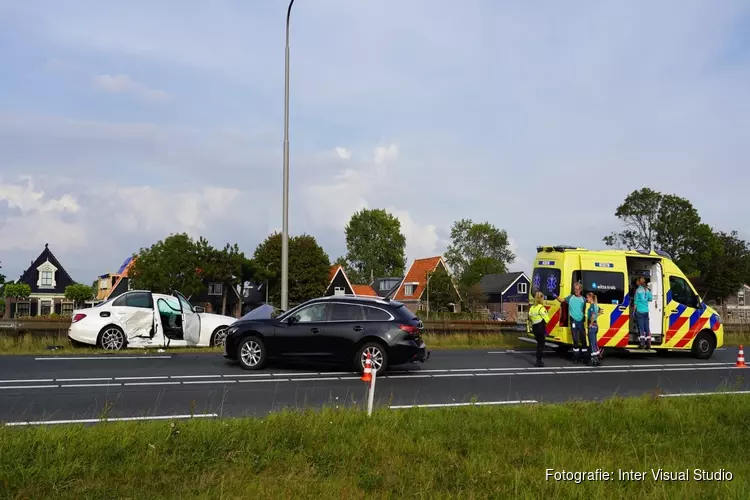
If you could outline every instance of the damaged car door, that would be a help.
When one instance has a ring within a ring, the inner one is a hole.
[[[193,344],[198,344],[200,341],[201,327],[201,322],[199,314],[195,312],[192,306],[186,298],[179,292],[174,292],[174,296],[178,298],[180,305],[182,317],[182,325],[183,339],[187,342]]]
[[[116,321],[122,328],[128,339],[141,338],[148,339],[153,338],[155,332],[154,325],[154,306],[152,293],[147,292],[128,292],[117,298],[112,304],[110,310]]]

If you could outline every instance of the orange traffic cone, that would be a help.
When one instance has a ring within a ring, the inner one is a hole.
[[[743,347],[744,346],[740,345],[738,353],[737,360],[735,367],[742,368],[746,368],[747,366],[745,363]]]
[[[371,361],[370,357],[370,353],[367,353],[367,356],[365,364],[364,372],[361,378],[362,381],[369,383],[372,381],[371,371],[372,371]]]

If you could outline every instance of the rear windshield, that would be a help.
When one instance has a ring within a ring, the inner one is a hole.
[[[561,271],[557,269],[545,267],[535,268],[532,276],[532,297],[536,294],[537,290],[543,293],[546,300],[550,300],[554,298],[553,295],[560,295],[560,285]]]

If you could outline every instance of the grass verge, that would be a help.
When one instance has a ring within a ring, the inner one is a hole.
[[[95,354],[112,353],[97,348],[73,346],[66,336],[41,336],[28,334],[17,336],[0,336],[0,355],[46,355]],[[481,349],[485,348],[508,349],[523,347],[529,348],[534,345],[520,340],[519,336],[526,336],[522,331],[511,333],[460,333],[434,334],[426,333],[423,337],[429,349]],[[731,333],[725,335],[725,346],[750,345],[750,333]],[[168,348],[169,353],[222,353],[222,348]],[[129,354],[150,354],[157,353],[158,349],[132,349],[123,352]],[[59,346],[63,349],[49,350],[49,346]]]
[[[614,399],[601,403],[376,411],[370,419],[354,409],[300,413],[282,412],[263,419],[203,420],[165,422],[105,423],[94,426],[0,427],[0,483],[6,498],[302,498],[333,499],[396,498],[593,498],[750,498],[750,466],[746,451],[750,445],[750,397],[720,395],[711,397]],[[547,481],[545,470],[593,472],[599,468],[615,476],[610,481]],[[695,481],[693,469],[722,470],[732,473],[732,481]],[[670,471],[689,471],[689,481],[655,481],[651,469]],[[648,472],[644,480],[621,480],[618,470]]]

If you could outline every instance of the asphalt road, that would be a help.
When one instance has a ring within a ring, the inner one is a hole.
[[[339,366],[308,362],[287,361],[272,365],[260,372],[248,372],[224,359],[220,354],[165,354],[160,355],[58,356],[0,356],[0,422],[13,424],[106,418],[152,418],[194,415],[215,416],[259,416],[286,408],[299,409],[364,404],[365,388],[358,375]],[[718,349],[710,360],[697,360],[684,353],[653,354],[625,353],[610,354],[598,368],[576,365],[550,352],[545,357],[546,368],[533,368],[534,354],[529,350],[434,350],[428,363],[395,367],[384,376],[377,378],[375,404],[396,410],[416,405],[445,406],[460,404],[505,404],[559,402],[574,399],[596,400],[615,396],[641,395],[659,389],[664,396],[727,390],[750,393],[744,369],[735,368],[737,348]]]

